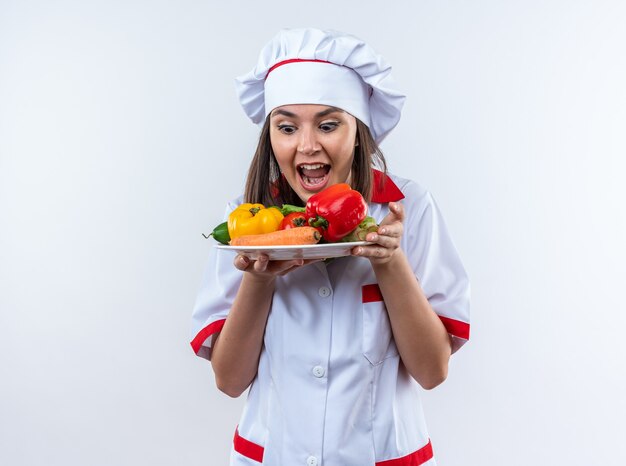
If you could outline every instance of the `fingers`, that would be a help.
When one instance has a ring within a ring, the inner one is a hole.
[[[243,255],[239,254],[240,255],[237,255],[234,261],[234,266],[239,270],[244,271],[247,269],[251,262],[249,258]]]
[[[377,232],[368,233],[366,237],[366,241],[379,243],[383,245],[393,244],[402,237],[403,233],[403,223],[397,222],[392,224],[386,225],[381,225]]]
[[[403,230],[404,210],[401,204],[394,202],[389,202],[389,212],[380,224],[377,232],[369,233],[366,237],[366,241],[377,243],[384,247],[391,248],[395,248],[399,246],[399,240],[403,234]]]
[[[404,210],[402,204],[395,202],[390,202],[388,205],[389,209],[389,213],[383,220],[379,225],[382,226],[390,224],[396,222],[403,222],[405,217]]]
[[[304,261],[303,259],[283,260],[270,260],[268,256],[264,254],[259,255],[256,259],[251,259],[244,255],[241,254],[236,256],[234,263],[235,267],[239,270],[260,275],[283,275],[308,263],[315,262],[313,261]]]
[[[352,252],[355,255],[369,258],[373,262],[384,262],[388,260],[399,250],[401,239],[403,234],[404,208],[400,203],[394,202],[389,202],[389,212],[380,224],[377,232],[369,233],[366,237],[366,241],[371,242],[375,244],[355,248]]]
[[[256,272],[265,272],[268,266],[269,260],[267,256],[262,254],[258,257],[256,261],[253,262],[253,267]]]
[[[386,247],[373,244],[375,245],[371,245],[360,247],[356,247],[352,250],[352,254],[354,255],[372,258],[382,258],[388,256],[391,249]]]

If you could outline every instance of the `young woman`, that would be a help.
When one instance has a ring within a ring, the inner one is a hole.
[[[420,387],[431,390],[446,379],[449,358],[469,337],[469,282],[433,197],[417,183],[389,174],[378,144],[397,124],[404,99],[390,77],[390,67],[367,44],[352,36],[333,31],[299,29],[281,31],[262,51],[256,67],[236,82],[242,106],[253,122],[263,124],[260,140],[250,169],[244,195],[227,205],[227,214],[243,202],[260,202],[268,205],[303,204],[314,194],[336,183],[348,183],[362,194],[380,227],[366,238],[372,245],[356,247],[349,256],[327,262],[302,260],[270,261],[266,255],[254,260],[212,249],[193,315],[192,346],[196,354],[211,360],[218,388],[234,398],[250,387],[246,406],[234,438],[230,465],[375,465],[398,466],[435,465],[435,461],[420,402]]]

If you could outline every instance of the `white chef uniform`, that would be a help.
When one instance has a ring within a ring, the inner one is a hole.
[[[345,257],[322,263],[311,264],[277,279],[257,374],[250,388],[244,412],[235,433],[231,458],[231,466],[267,464],[274,466],[399,466],[436,465],[421,406],[419,385],[408,373],[401,362],[393,339],[386,309],[369,260],[361,257]],[[469,339],[469,281],[438,208],[431,194],[415,182],[375,171],[375,180],[385,179],[383,189],[376,188],[368,212],[379,222],[389,213],[387,202],[402,200],[406,215],[401,245],[426,296],[452,337],[454,352]],[[233,266],[233,252],[212,248],[193,313],[191,345],[198,356],[210,359],[212,335],[222,328],[241,281],[242,273]],[[239,197],[227,206],[228,213],[243,201]]]

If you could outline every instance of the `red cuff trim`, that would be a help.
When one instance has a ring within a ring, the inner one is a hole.
[[[208,337],[209,337],[213,334],[221,331],[225,323],[226,319],[222,319],[213,322],[206,327],[201,330],[191,342],[192,350],[197,354]]]
[[[454,336],[462,339],[469,340],[470,328],[470,324],[457,320],[442,316],[439,316],[440,319],[448,332],[449,333]]]
[[[263,461],[264,449],[263,447],[252,442],[240,436],[237,429],[236,429],[233,441],[234,449],[236,452],[247,458],[251,459],[260,463]]]
[[[429,440],[425,446],[418,450],[406,456],[400,458],[383,461],[374,463],[377,466],[418,466],[424,463],[433,458],[433,453],[431,441]]]
[[[470,326],[469,324],[461,321],[442,316],[438,316],[442,322],[447,331],[453,336],[467,340],[469,340]],[[378,284],[362,285],[362,303],[379,302],[383,301],[383,297]]]
[[[362,303],[377,302],[383,301],[383,297],[378,284],[371,284],[367,285],[362,285]]]
[[[397,202],[405,198],[405,196],[397,186],[391,179],[391,178],[382,172],[374,169],[373,174],[374,181],[373,185],[372,202],[379,203]]]

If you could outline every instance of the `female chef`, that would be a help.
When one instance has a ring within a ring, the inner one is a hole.
[[[388,173],[378,145],[397,124],[405,97],[396,90],[388,64],[365,43],[349,34],[313,29],[283,30],[262,49],[256,68],[236,81],[240,103],[253,122],[263,124],[260,140],[249,172],[244,195],[227,205],[227,214],[243,202],[304,204],[311,195],[335,183],[348,182],[368,200],[369,213],[381,226],[366,238],[375,244],[355,248],[350,256],[322,263],[301,260],[269,261],[265,255],[254,261],[213,247],[193,313],[192,346],[197,355],[211,360],[218,388],[234,398],[249,388],[245,409],[234,435],[230,465],[387,466],[435,465],[433,451],[422,411],[419,391],[433,388],[446,379],[449,357],[469,339],[469,281],[432,195],[417,183]]]

